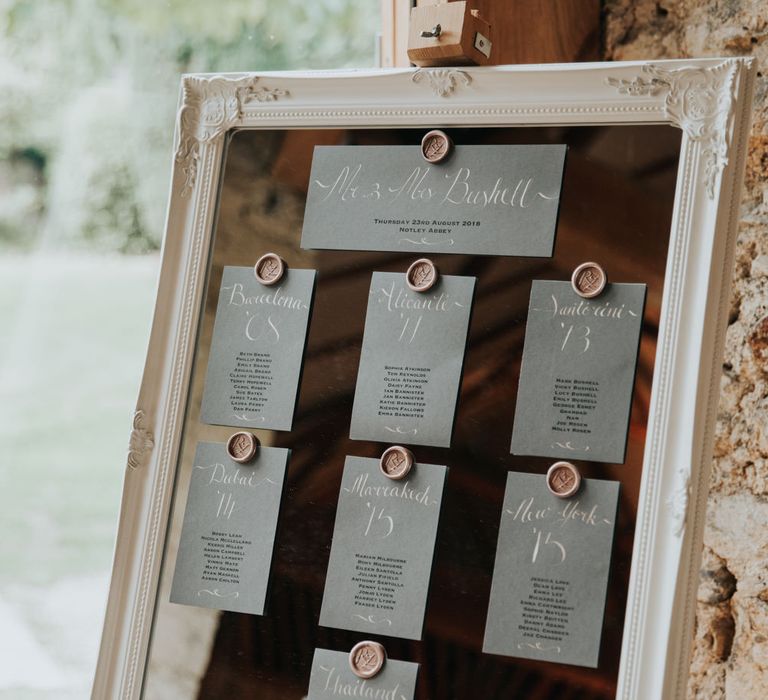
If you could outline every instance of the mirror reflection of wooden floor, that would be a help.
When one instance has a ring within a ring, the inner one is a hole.
[[[423,642],[381,637],[390,657],[422,663],[417,697],[421,700],[515,698],[530,700],[609,700],[615,693],[635,521],[679,145],[679,131],[663,126],[451,130],[456,143],[568,143],[569,149],[554,259],[534,259],[439,255],[432,257],[443,274],[477,275],[478,281],[452,449],[415,448],[417,460],[450,466],[444,499]],[[568,279],[574,267],[587,259],[600,261],[612,281],[648,283],[648,298],[632,412],[626,464],[579,463],[584,476],[621,480],[622,487],[599,668],[591,669],[485,655],[481,651],[505,479],[508,469],[544,473],[552,460],[510,456],[509,448],[531,279]],[[287,491],[279,529],[268,615],[220,614],[196,696],[200,698],[302,698],[306,692],[314,648],[347,650],[362,636],[317,626],[342,467],[346,455],[377,456],[385,446],[347,439],[371,271],[404,271],[415,255],[304,251],[299,248],[304,198],[314,144],[418,144],[423,131],[372,130],[351,132],[329,131],[240,132],[230,145],[210,279],[185,439],[185,455],[201,434],[197,419],[213,315],[223,265],[248,265],[267,249],[280,253],[293,267],[316,267],[319,275],[294,431],[270,434],[268,443],[292,448]],[[156,697],[153,676],[162,676],[165,670],[153,645],[145,697]],[[158,604],[155,639],[169,617],[167,597]],[[169,550],[179,535],[175,516]],[[175,560],[167,556],[164,578]],[[183,498],[177,497],[176,510],[183,509]]]

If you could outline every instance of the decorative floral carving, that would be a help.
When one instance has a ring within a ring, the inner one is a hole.
[[[228,130],[238,125],[242,119],[244,106],[250,102],[272,102],[289,94],[286,90],[257,86],[258,77],[248,76],[242,78],[210,77],[186,77],[183,84],[183,100],[178,114],[179,130],[179,141],[174,159],[182,168],[185,178],[182,196],[186,196],[192,189],[196,179],[201,145],[212,142],[223,137]]]
[[[286,97],[290,94],[287,90],[267,88],[268,87],[260,87],[251,91],[248,96],[247,102],[253,101],[264,102],[272,102],[276,101],[281,97]]]
[[[733,93],[738,66],[738,61],[729,59],[711,68],[693,68],[667,69],[651,64],[643,66],[642,70],[649,78],[639,76],[631,80],[607,78],[606,82],[617,89],[620,93],[635,96],[653,96],[665,92],[664,107],[668,119],[686,133],[690,139],[700,143],[704,162],[704,176],[708,197],[713,198],[717,179],[727,162],[726,154],[732,131],[731,124],[734,98]]]
[[[148,453],[154,446],[154,436],[144,426],[145,413],[141,410],[136,410],[133,417],[127,460],[127,464],[130,469],[135,470],[143,465],[145,458]]]
[[[413,82],[418,83],[426,78],[428,84],[436,95],[440,97],[448,97],[453,93],[457,86],[462,86],[466,87],[470,85],[472,81],[471,75],[461,70],[453,69],[440,68],[438,69],[420,69],[415,72],[412,77]]]
[[[688,506],[690,495],[690,474],[688,469],[680,468],[677,473],[677,483],[674,490],[667,500],[667,504],[671,511],[675,526],[674,534],[679,537],[683,534],[686,525]]]
[[[641,77],[637,77],[631,80],[618,79],[610,77],[605,80],[610,85],[615,87],[620,94],[627,94],[633,96],[645,96],[643,95],[655,96],[668,87],[666,82],[655,79],[646,80]]]

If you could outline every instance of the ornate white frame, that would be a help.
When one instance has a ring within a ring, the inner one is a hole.
[[[637,700],[684,698],[711,456],[741,182],[749,124],[754,68],[749,58],[450,69],[405,69],[337,72],[192,75],[183,77],[167,225],[156,308],[144,374],[131,434],[111,587],[93,693],[94,699],[140,697],[174,478],[226,139],[231,129],[311,127],[447,126],[466,125],[672,124],[683,131],[655,372],[633,556],[617,698]]]

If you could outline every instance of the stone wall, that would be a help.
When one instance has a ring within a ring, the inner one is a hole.
[[[604,7],[604,58],[614,60],[746,55],[754,56],[758,62],[753,124],[742,207],[726,349],[724,357],[714,459],[705,534],[705,546],[698,597],[697,622],[687,697],[704,700],[763,700],[768,697],[768,78],[768,3],[764,0],[633,0],[606,0]]]

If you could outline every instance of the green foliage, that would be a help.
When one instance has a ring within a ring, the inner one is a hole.
[[[373,62],[375,33],[378,26],[378,0],[228,0],[219,4],[197,0],[47,0],[0,0],[0,143],[0,232],[0,245],[26,247],[36,238],[29,224],[40,221],[38,238],[46,245],[86,247],[131,252],[154,250],[160,245],[170,170],[173,125],[180,73],[370,66]],[[22,153],[35,154],[40,177],[31,182],[14,180],[15,169],[3,166]]]

